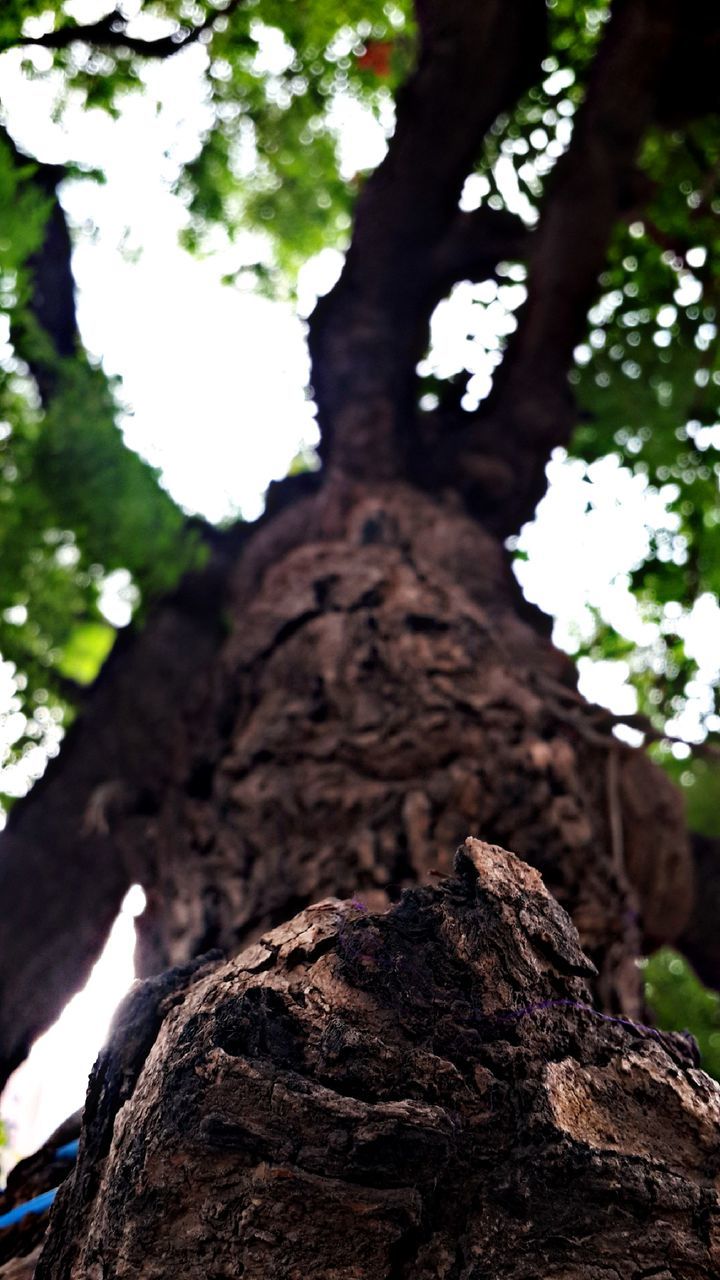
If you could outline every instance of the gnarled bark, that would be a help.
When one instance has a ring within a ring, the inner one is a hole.
[[[230,597],[234,625],[219,663],[190,712],[177,755],[189,765],[147,826],[156,937],[165,964],[180,963],[214,945],[231,952],[323,895],[365,895],[373,904],[386,905],[405,887],[448,869],[448,852],[469,831],[513,847],[539,869],[572,916],[599,971],[597,994],[603,1008],[640,1011],[640,977],[634,961],[645,943],[677,936],[690,912],[691,871],[679,793],[648,759],[597,728],[593,709],[576,693],[571,661],[516,614],[514,581],[501,546],[469,518],[401,486],[346,486],[340,508],[325,493],[290,512],[297,542],[268,550],[264,568],[249,548]]]
[[[236,1276],[249,1280],[404,1280],[537,1280],[598,1280],[611,1276],[711,1280],[720,1268],[720,1207],[718,1203],[720,1087],[696,1068],[693,1042],[594,1011],[590,1003],[591,966],[570,923],[532,869],[500,849],[470,839],[458,853],[453,876],[436,887],[409,891],[385,914],[369,914],[356,903],[323,902],[270,933],[236,959],[176,979],[172,993],[132,994],[90,1081],[78,1166],[59,1193],[35,1280]]]
[[[45,779],[14,811],[0,842],[0,892],[4,906],[0,953],[0,1076],[7,1076],[89,972],[126,888],[135,878],[145,886],[150,906],[140,925],[139,973],[153,973],[217,944],[231,950],[324,894],[367,894],[382,904],[447,862],[447,851],[469,830],[514,847],[539,867],[572,915],[600,971],[598,996],[603,1006],[639,1012],[638,951],[679,936],[691,907],[692,877],[679,795],[657,768],[599,728],[594,712],[575,691],[572,664],[531,624],[501,547],[471,519],[401,486],[335,488],[290,505],[246,542],[229,597],[225,593],[226,563],[206,572],[157,610],[141,635],[122,641]],[[223,647],[221,609],[227,608],[232,630]]]

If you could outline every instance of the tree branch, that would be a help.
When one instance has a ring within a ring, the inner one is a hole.
[[[50,200],[50,208],[41,245],[27,262],[30,284],[27,308],[32,319],[49,341],[53,359],[47,360],[17,316],[12,319],[12,338],[19,355],[26,361],[36,382],[43,403],[47,404],[56,390],[57,374],[57,360],[74,356],[79,340],[75,301],[75,287],[71,264],[72,242],[64,211],[56,190],[66,174],[64,166],[43,164],[20,150],[7,130],[0,125],[0,142],[8,148],[18,169],[34,169],[29,180],[37,189],[41,200]]]
[[[441,300],[458,281],[465,280],[480,282],[493,276],[498,263],[504,260],[514,261],[527,257],[533,234],[519,217],[505,210],[495,210],[486,205],[472,211],[457,213],[446,234],[439,242],[431,257],[433,292],[436,301]]]
[[[495,0],[480,4],[473,0],[419,0],[416,7],[422,42],[418,68],[397,99],[397,126],[385,159],[366,184],[358,203],[351,246],[339,284],[316,308],[310,326],[312,377],[323,438],[322,453],[335,470],[370,479],[398,475],[407,470],[406,455],[412,444],[414,369],[425,345],[430,314],[438,298],[439,279],[447,288],[449,265],[465,274],[466,244],[461,265],[455,262],[450,245],[459,222],[458,203],[463,184],[488,129],[501,111],[509,108],[537,75],[545,44],[545,5],[538,0],[519,0],[511,5]],[[472,252],[486,263],[491,255],[476,244]],[[483,219],[466,219],[464,226],[477,228]]]
[[[20,47],[41,47],[53,50],[66,48],[74,43],[80,42],[101,48],[122,49],[143,57],[161,59],[173,56],[183,49],[197,42],[204,33],[212,31],[218,19],[229,16],[243,0],[229,0],[224,8],[212,10],[200,24],[188,29],[180,28],[170,36],[147,40],[130,35],[127,30],[128,19],[117,9],[92,24],[71,24],[37,36],[19,36],[0,45],[0,51]]]
[[[85,983],[129,885],[135,880],[150,888],[154,873],[152,837],[154,814],[170,779],[182,778],[184,764],[178,744],[178,727],[190,706],[206,695],[225,635],[226,584],[249,535],[271,523],[278,512],[318,486],[315,475],[302,475],[271,485],[266,513],[255,526],[240,525],[226,531],[212,530],[210,562],[201,571],[189,573],[172,594],[157,603],[141,631],[131,628],[121,634],[98,679],[88,691],[82,713],[67,734],[60,753],[27,797],[15,803],[0,839],[0,1087],[27,1054],[35,1038],[57,1018],[66,1002]],[[151,968],[141,964],[141,974],[167,967],[167,956],[156,954]]]
[[[150,863],[149,824],[173,760],[177,719],[187,701],[196,673],[210,670],[222,638],[221,604],[226,566],[217,557],[206,571],[189,576],[173,596],[160,603],[141,632],[121,635],[88,700],[83,714],[67,735],[60,754],[27,798],[15,804],[0,840],[0,901],[3,905],[0,939],[0,1086],[27,1053],[34,1039],[57,1017],[67,999],[84,983],[104,941],[126,890],[135,878],[146,882]],[[119,817],[128,836],[126,845],[117,842],[115,827]]]
[[[681,0],[618,0],[590,74],[585,101],[577,116],[572,142],[550,180],[538,229],[533,237],[529,261],[528,296],[487,405],[449,441],[440,438],[419,461],[419,471],[436,485],[440,476],[464,489],[469,505],[492,530],[504,535],[517,530],[532,514],[546,486],[545,467],[553,448],[567,443],[576,420],[576,410],[567,380],[573,351],[585,332],[587,311],[596,294],[612,231],[632,192],[636,155],[644,134],[653,121],[678,33],[686,17]]]

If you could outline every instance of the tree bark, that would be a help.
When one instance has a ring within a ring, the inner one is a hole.
[[[287,512],[296,526],[296,545],[262,547],[260,538],[241,561],[229,602],[235,624],[215,670],[177,737],[177,755],[187,770],[166,793],[148,828],[155,944],[165,964],[177,964],[216,945],[230,952],[321,896],[359,894],[376,906],[389,904],[404,887],[448,868],[448,852],[469,831],[513,847],[539,868],[574,920],[599,972],[597,995],[602,1006],[638,1015],[641,999],[636,957],[649,942],[678,936],[691,907],[691,870],[680,797],[658,768],[596,725],[596,714],[575,691],[573,664],[516,614],[514,582],[503,550],[474,521],[402,486],[347,486],[337,507],[337,490],[328,490]]]
[[[568,919],[531,868],[504,851],[470,839],[456,856],[453,876],[435,887],[408,891],[387,914],[370,914],[354,903],[324,901],[266,935],[240,956],[140,987],[128,1000],[90,1081],[78,1166],[60,1190],[35,1280],[241,1276],[246,1280],[407,1280],[592,1279],[624,1275],[694,1280],[717,1276],[720,1265],[720,1210],[718,1194],[720,1087],[696,1068],[693,1042],[593,1010],[588,982],[594,972]]]
[[[720,916],[720,839],[694,833],[691,840],[693,857],[695,888],[692,911],[678,945],[686,957],[690,960],[702,982],[716,990],[720,989],[720,935],[717,927]]]
[[[518,590],[501,546],[469,518],[401,486],[322,490],[279,513],[246,545],[228,595],[222,585],[227,567],[186,586],[112,657],[86,710],[31,798],[17,806],[0,841],[0,893],[5,904],[0,952],[0,1065],[6,1077],[89,972],[128,884],[139,879],[149,898],[148,914],[140,923],[139,973],[153,973],[217,945],[231,951],[325,894],[363,895],[378,906],[447,863],[448,851],[469,831],[513,847],[538,866],[573,917],[599,972],[597,995],[602,1007],[640,1013],[640,984],[634,958],[651,945],[678,937],[691,908],[692,876],[680,797],[658,768],[596,725],[596,712],[575,692],[573,664],[517,613]],[[230,636],[222,643],[222,608],[231,620]]]
[[[47,779],[13,814],[0,859],[4,936],[0,944],[0,1074],[12,1068],[88,970],[128,883],[141,880],[150,904],[140,927],[140,972],[176,967],[133,993],[91,1080],[79,1165],[61,1192],[37,1279],[107,1275],[293,1277],[588,1278],[625,1274],[700,1278],[717,1274],[720,1251],[716,1192],[718,1089],[696,1068],[691,1044],[643,1026],[637,955],[682,933],[692,909],[692,869],[679,794],[643,754],[621,744],[577,692],[572,666],[519,596],[500,538],[535,506],[549,449],[567,437],[574,413],[564,380],[644,132],[657,114],[679,12],[678,0],[619,0],[568,152],[557,172],[533,246],[515,220],[457,215],[457,195],[486,129],[532,80],[543,52],[543,5],[418,5],[424,53],[399,106],[397,132],[386,161],[364,191],[345,273],[312,322],[312,347],[327,470],[322,484],[257,530],[232,568],[233,549],[158,608],[143,633],[120,646]],[[530,254],[529,299],[485,415],[449,441],[416,434],[413,375],[434,303],[459,270],[491,274],[503,248]],[[470,832],[511,848],[536,867],[576,925],[580,939],[532,869],[500,850],[470,839],[450,878],[450,850]],[[479,92],[476,65],[482,54],[498,61]],[[213,946],[234,957],[225,963],[194,959]]]
[[[309,340],[313,366],[312,379],[322,436],[321,454],[328,466],[356,478],[384,480],[406,476],[414,448],[416,365],[426,346],[431,311],[449,287],[469,269],[491,275],[498,260],[518,250],[518,238],[526,239],[517,219],[484,211],[479,219],[458,219],[458,203],[465,180],[479,152],[485,134],[501,111],[508,110],[537,77],[546,42],[546,18],[543,0],[488,0],[480,5],[474,0],[419,0],[416,9],[421,45],[417,70],[398,96],[396,128],[385,159],[368,181],[357,203],[352,242],[339,283],[312,313]],[[460,274],[448,279],[450,263]]]

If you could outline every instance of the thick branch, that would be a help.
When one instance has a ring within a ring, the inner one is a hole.
[[[183,777],[185,766],[177,730],[189,708],[206,699],[224,637],[226,579],[251,529],[245,525],[225,532],[202,530],[207,542],[212,535],[210,564],[200,572],[188,574],[175,592],[157,604],[141,631],[122,632],[98,680],[88,692],[82,712],[64,740],[60,754],[28,796],[13,806],[6,831],[0,837],[0,901],[3,910],[0,937],[0,1087],[27,1053],[34,1039],[56,1018],[71,995],[81,987],[101,949],[127,887],[135,880],[148,886],[154,878],[153,820],[163,795]],[[312,474],[271,485],[266,520],[317,484]],[[159,955],[152,969],[144,956],[141,972],[154,971],[168,963]]]
[[[438,278],[434,267],[458,217],[458,202],[463,184],[488,128],[502,110],[509,108],[536,75],[544,48],[545,12],[540,0],[521,0],[511,5],[495,0],[479,5],[476,0],[422,0],[417,6],[422,45],[418,69],[398,98],[396,128],[387,156],[367,184],[359,200],[352,243],[340,283],[318,306],[311,320],[312,379],[318,405],[325,457],[339,470],[370,479],[403,473],[411,426],[414,367],[424,347],[430,313],[438,297]],[[448,249],[445,270],[453,254]]]
[[[206,33],[212,31],[219,18],[229,16],[239,5],[242,0],[230,0],[223,8],[212,10],[201,23],[188,29],[180,28],[170,36],[147,40],[129,34],[127,28],[129,19],[120,11],[116,10],[94,23],[84,24],[71,24],[37,36],[19,36],[0,45],[0,50],[30,46],[58,50],[80,42],[99,48],[123,50],[144,57],[159,59],[171,57],[183,49],[195,43]]]
[[[201,574],[190,576],[174,596],[158,606],[141,633],[121,636],[89,699],[83,715],[69,732],[60,754],[26,800],[16,803],[0,841],[0,901],[3,905],[0,939],[0,1086],[26,1054],[34,1039],[57,1017],[65,1001],[85,982],[130,883],[145,880],[151,856],[150,829],[154,810],[172,767],[177,720],[190,694],[195,674],[211,669],[221,638],[220,602],[225,569],[216,563]],[[122,815],[126,844],[114,839],[114,825]]]
[[[17,319],[13,318],[12,331],[13,341],[18,353],[27,363],[36,382],[43,403],[47,404],[56,390],[58,360],[74,356],[79,342],[75,301],[75,287],[71,264],[72,242],[65,214],[56,190],[66,174],[63,166],[43,164],[23,153],[6,130],[0,126],[0,142],[8,148],[18,169],[32,172],[29,179],[36,188],[40,199],[49,201],[50,207],[40,248],[28,259],[29,286],[27,309],[32,320],[48,343],[49,358],[43,348],[44,344]]]
[[[570,148],[560,161],[550,183],[529,258],[528,297],[487,407],[450,442],[441,439],[425,461],[428,478],[436,482],[443,469],[442,452],[455,454],[456,464],[446,465],[447,479],[465,488],[472,506],[492,529],[507,535],[531,517],[545,486],[545,466],[554,447],[567,443],[577,415],[567,380],[574,348],[585,332],[587,311],[596,293],[612,231],[631,194],[638,146],[653,119],[677,35],[684,21],[684,6],[677,0],[618,0],[591,72],[584,105],[579,111]]]
[[[462,280],[480,282],[492,277],[499,262],[503,260],[516,260],[526,257],[531,243],[531,233],[519,217],[504,210],[495,210],[486,205],[470,212],[458,212],[445,235],[438,244],[431,257],[431,277],[433,289],[433,303],[443,298],[454,284]]]

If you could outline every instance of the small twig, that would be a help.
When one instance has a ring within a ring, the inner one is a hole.
[[[49,49],[63,49],[73,43],[80,42],[103,48],[121,48],[144,57],[159,58],[170,57],[197,41],[204,32],[211,31],[218,19],[229,16],[240,4],[242,0],[231,0],[223,9],[212,10],[198,26],[189,29],[183,34],[182,28],[171,35],[153,40],[147,40],[127,34],[126,18],[117,9],[94,23],[63,26],[37,36],[19,36],[15,39],[10,39],[0,44],[0,53],[15,47],[41,47]]]
[[[549,693],[571,702],[576,711],[563,708],[559,701],[554,699],[548,704],[552,713],[559,719],[572,725],[580,735],[590,742],[608,747],[619,747],[619,741],[610,731],[620,725],[640,731],[649,741],[676,743],[686,746],[693,754],[720,761],[720,747],[708,742],[692,743],[681,737],[657,729],[647,717],[641,713],[617,714],[596,704],[588,703],[578,691],[567,686],[542,673],[535,673],[535,680]]]

